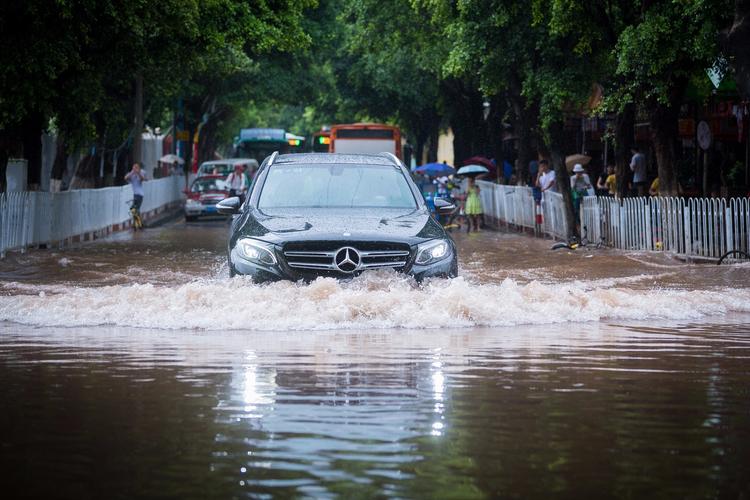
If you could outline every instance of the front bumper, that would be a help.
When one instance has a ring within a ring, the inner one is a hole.
[[[211,216],[220,215],[216,208],[216,204],[212,205],[185,205],[184,210],[185,215],[190,217],[205,216]]]
[[[362,270],[351,273],[327,270],[298,269],[289,267],[280,250],[276,251],[277,264],[267,265],[251,262],[240,256],[235,247],[229,254],[229,266],[231,276],[240,275],[251,276],[255,282],[284,281],[311,281],[319,277],[330,277],[338,279],[349,279],[362,274]],[[395,269],[399,272],[412,276],[418,281],[430,278],[449,278],[457,276],[457,257],[455,249],[452,244],[450,254],[440,261],[427,265],[418,265],[413,263],[416,253],[416,247],[412,252],[406,265]]]

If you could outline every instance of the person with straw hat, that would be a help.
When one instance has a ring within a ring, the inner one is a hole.
[[[580,205],[582,197],[588,195],[592,187],[589,176],[586,174],[582,165],[579,163],[573,167],[573,174],[570,178],[570,183],[573,199],[575,215],[578,217],[580,210]]]

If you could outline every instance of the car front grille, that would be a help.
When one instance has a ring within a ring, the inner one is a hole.
[[[299,269],[341,272],[342,268],[337,267],[335,260],[337,254],[341,249],[348,248],[356,251],[359,257],[359,263],[354,271],[343,270],[347,272],[352,272],[370,269],[385,268],[394,268],[398,270],[404,268],[409,260],[410,253],[410,246],[402,244],[385,243],[381,245],[370,243],[355,242],[349,243],[338,242],[326,244],[314,244],[311,249],[309,244],[286,244],[283,253],[289,267]]]

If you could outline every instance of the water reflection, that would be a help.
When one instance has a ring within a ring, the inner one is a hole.
[[[278,496],[353,497],[379,496],[476,498],[517,496],[634,497],[661,495],[668,497],[734,497],[748,493],[750,472],[750,400],[747,387],[750,335],[747,318],[727,319],[726,324],[594,325],[450,331],[330,332],[317,334],[168,332],[114,329],[35,329],[0,323],[0,387],[8,404],[0,416],[0,466],[11,490],[38,497],[166,496],[213,498]]]

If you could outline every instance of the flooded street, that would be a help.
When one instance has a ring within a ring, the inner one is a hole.
[[[419,284],[391,272],[371,272],[346,283],[323,279],[309,284],[277,283],[260,286],[241,278],[229,279],[224,254],[227,223],[214,220],[188,225],[180,220],[136,234],[119,234],[106,241],[59,250],[34,251],[0,260],[0,384],[5,411],[0,412],[0,468],[9,497],[78,498],[264,498],[274,496],[314,497],[489,498],[567,497],[576,498],[746,498],[750,487],[750,265],[687,265],[664,255],[593,249],[551,251],[552,241],[499,232],[455,233],[460,255],[460,278]]]

